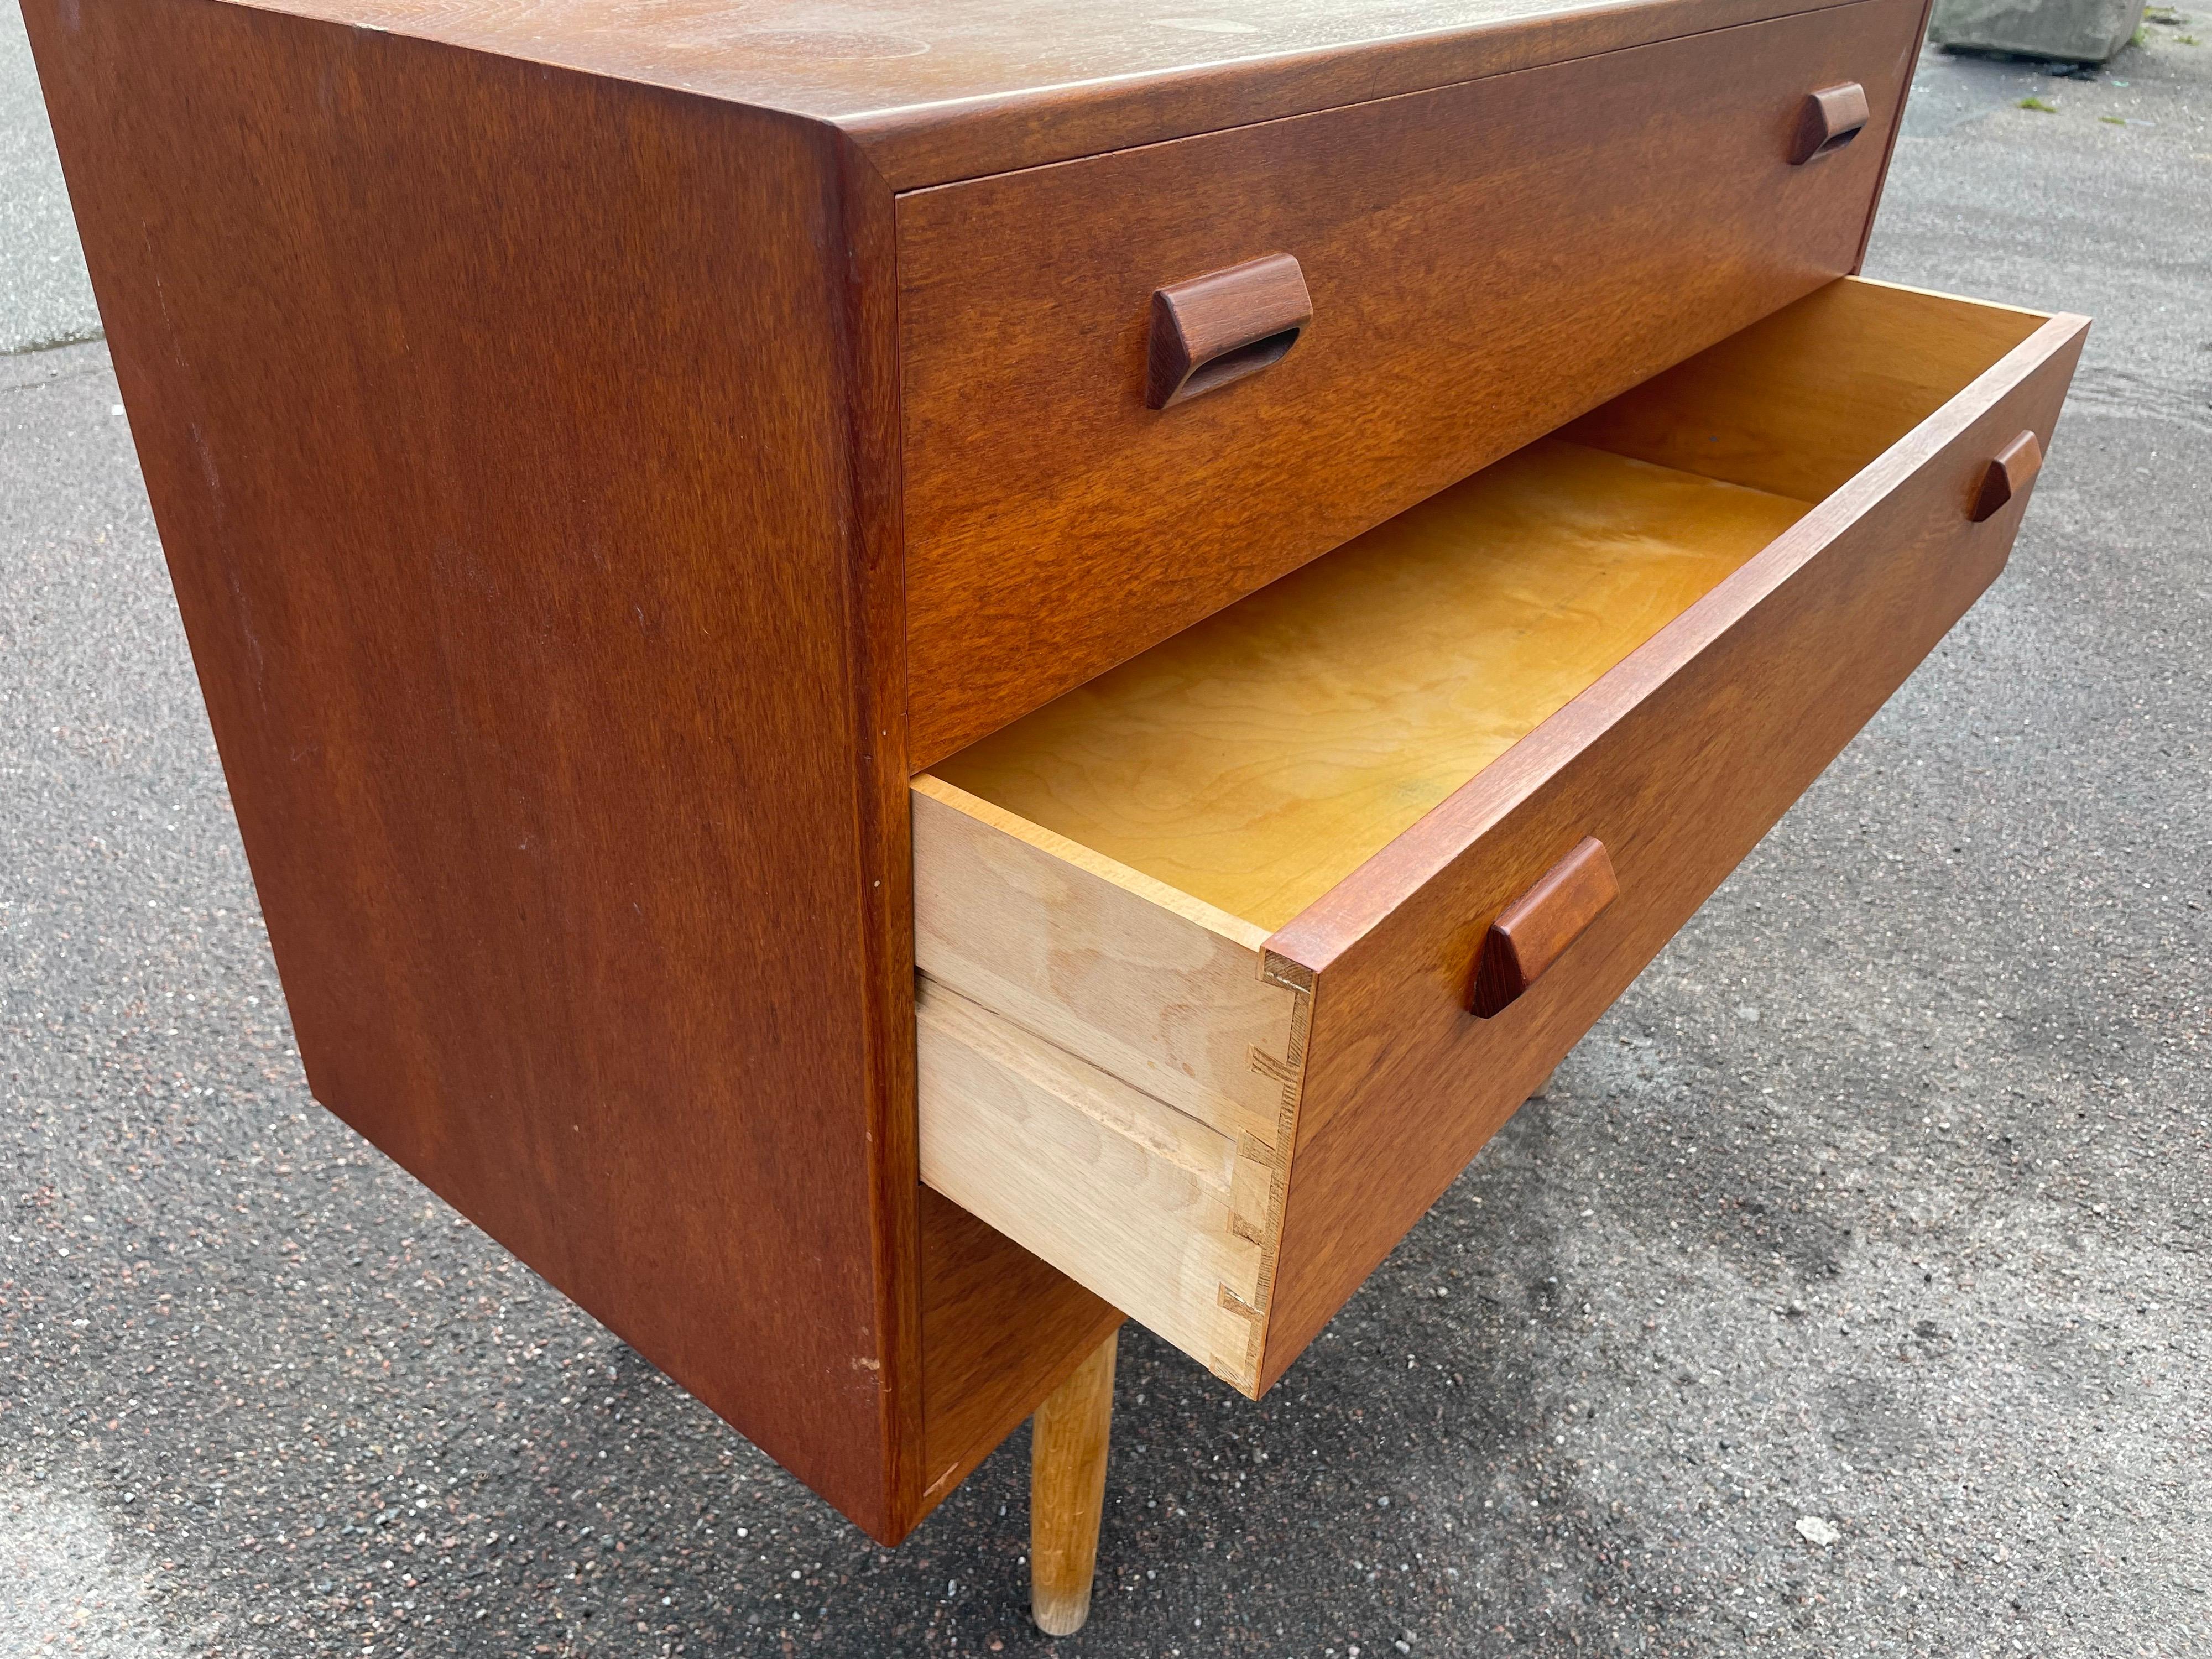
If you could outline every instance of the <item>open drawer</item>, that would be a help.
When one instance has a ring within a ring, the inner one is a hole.
[[[922,1178],[1250,1394],[1269,1385],[1494,1132],[1910,672],[2003,566],[2087,324],[1846,278],[1796,303],[957,755],[914,782]]]

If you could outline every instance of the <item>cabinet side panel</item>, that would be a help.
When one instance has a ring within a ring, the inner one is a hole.
[[[915,1233],[911,1134],[887,1135],[883,980],[906,949],[869,921],[866,896],[903,853],[905,827],[870,807],[874,769],[902,767],[901,732],[869,732],[859,567],[848,297],[836,157],[822,134],[780,118],[432,45],[191,0],[29,0],[30,27],[133,431],[315,1095],[872,1533],[903,1529],[892,1398],[911,1381],[917,1275],[884,1273]]]

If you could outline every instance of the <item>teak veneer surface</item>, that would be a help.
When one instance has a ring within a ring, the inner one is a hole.
[[[202,0],[33,0],[24,9],[123,397],[309,1081],[315,1097],[878,1538],[899,1537],[924,1504],[923,1282],[912,1120],[911,915],[899,657],[886,290],[852,282],[847,247],[887,269],[888,204],[842,191],[836,144],[781,117],[405,39]]]
[[[1497,464],[935,768],[944,780],[1265,929],[1279,927],[1662,627],[1809,509],[1807,503],[1549,439]]]
[[[1318,983],[1296,1157],[1261,1381],[1272,1382],[1478,1150],[1928,653],[2005,564],[2027,497],[1977,524],[1967,514],[1990,459],[2025,428],[2048,442],[2088,325],[2085,318],[2005,313],[1978,330],[1972,303],[1890,291],[1899,319],[1950,307],[1972,343],[1944,357],[1965,383],[1711,592],[1273,937],[1268,948],[1314,969]],[[1586,836],[1602,841],[1616,868],[1620,895],[1549,973],[1495,1019],[1465,1013],[1468,969],[1490,921]],[[1825,351],[1794,356],[1796,398],[1814,408],[1840,372]],[[1764,428],[1783,432],[1799,418],[1769,404]],[[1899,361],[1896,385],[1919,379]]]
[[[1929,649],[2005,562],[2024,496],[1974,518],[1990,457],[2049,439],[2087,325],[1854,280],[1820,292],[1590,416],[1571,441],[1547,439],[993,739],[915,786],[923,1176],[1251,1394],[1269,1385],[1452,1178]],[[1580,847],[1605,848],[1606,894],[1511,1000],[1470,1014],[1474,971],[1491,926]],[[1294,886],[1233,887],[1246,866],[1283,867],[1327,889],[1264,936],[1252,915],[1296,902]],[[1423,744],[1454,756],[1436,776],[1404,757]],[[1584,447],[1604,441],[1664,454],[1680,466]],[[1811,506],[1756,483],[1825,489]]]
[[[400,34],[758,107],[834,126],[847,134],[893,190],[1000,172],[1419,89],[1819,7],[1801,0],[1223,0],[1188,15],[1169,15],[1150,0],[1051,0],[1014,7],[998,0],[671,0],[648,6],[627,0],[262,0],[264,9]]]
[[[708,0],[27,0],[25,14],[131,422],[313,1088],[331,1106],[877,1537],[895,1541],[1054,1387],[1117,1317],[1101,1300],[917,1185],[907,668],[896,193],[1437,88],[1819,8],[1772,0],[1230,2],[1186,27],[1126,0],[708,3]],[[1279,974],[1266,1017],[1302,1033],[1310,984],[1228,918],[1233,946]],[[1280,1168],[1253,1194],[1256,1139],[1238,1150],[1236,1201],[1280,1215]]]
[[[2045,320],[2039,314],[1855,280],[1832,284],[1593,412],[1559,438],[1533,445],[938,765],[936,776],[1267,930],[1281,927],[1938,409]]]
[[[922,1506],[933,1506],[955,1488],[1121,1321],[1121,1314],[956,1204],[926,1188],[921,1194],[924,1443]]]
[[[1886,132],[1908,86],[1922,0],[1859,3],[1287,119],[902,195],[896,206],[912,762],[921,769],[1852,268],[1881,175],[1882,149],[1872,140],[1793,167],[1787,137],[1807,94],[1833,81],[1862,82]],[[1312,318],[1282,361],[1218,392],[1159,410],[1146,406],[1152,291],[1277,252],[1297,258]]]

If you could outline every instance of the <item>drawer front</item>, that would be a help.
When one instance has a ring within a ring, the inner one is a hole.
[[[1276,936],[1270,946],[1316,970],[1312,1044],[1262,1382],[1273,1379],[1556,1065],[1955,623],[2007,562],[2026,495],[1980,523],[1971,517],[1992,459],[2024,430],[2047,447],[2087,325],[2080,318],[2051,321],[1657,636]],[[1587,837],[1607,849],[1620,893],[1543,978],[1492,1018],[1466,1012],[1469,979],[1493,920]],[[1568,436],[1611,436],[1660,458],[1674,438],[1664,379],[1641,409],[1632,396],[1600,413],[1611,433],[1571,428]],[[1820,397],[1794,388],[1820,415]]]
[[[1856,0],[1855,3],[1355,106],[902,196],[897,211],[913,757],[925,766],[1854,266],[1917,45],[1918,0]],[[1298,261],[1311,317],[1281,361],[1206,394],[1147,407],[1155,290],[1284,252]],[[1793,165],[1808,94],[1848,82],[1863,86],[1870,116],[1855,142]]]
[[[1544,1077],[1921,660],[2002,568],[2087,325],[1852,281],[1828,288],[1576,422],[1563,440],[1650,470],[1701,468],[1707,485],[1813,503],[1796,520],[1282,927],[1270,933],[932,776],[916,783],[917,958],[926,978],[920,1073],[923,1178],[1251,1394],[1270,1384]]]

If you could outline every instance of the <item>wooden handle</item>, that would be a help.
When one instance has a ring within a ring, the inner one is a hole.
[[[1868,97],[1861,83],[1849,82],[1811,92],[1802,103],[1794,135],[1790,158],[1792,165],[1802,165],[1845,147],[1868,124],[1870,115]]]
[[[1158,289],[1152,299],[1146,404],[1151,409],[1162,409],[1224,386],[1273,364],[1287,354],[1311,319],[1312,305],[1297,260],[1288,253],[1273,254]]]
[[[1970,519],[1977,523],[1986,520],[2026,489],[2040,468],[2043,458],[2039,441],[2032,430],[2023,431],[2001,449],[1987,465],[1970,511]]]
[[[1502,1012],[1540,977],[1619,896],[1618,882],[1607,849],[1596,838],[1585,838],[1497,918],[1489,930],[1478,960],[1468,998],[1469,1012],[1486,1019]]]

